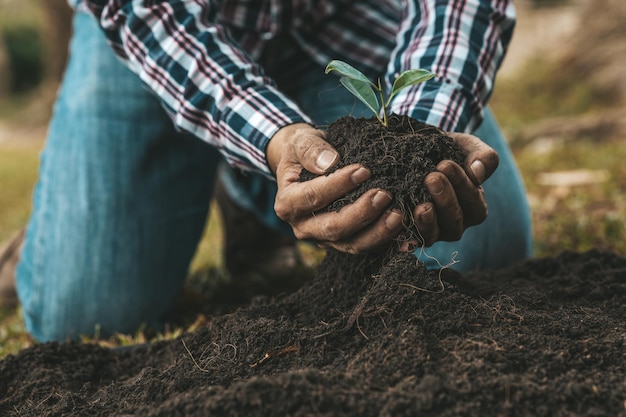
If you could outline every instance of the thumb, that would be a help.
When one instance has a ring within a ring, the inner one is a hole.
[[[288,156],[289,160],[300,165],[306,170],[317,175],[321,175],[326,173],[338,164],[340,158],[339,154],[325,139],[326,133],[309,125],[299,124],[285,127],[277,133],[270,143],[275,142],[274,145],[280,144],[283,154]]]
[[[326,173],[338,164],[340,159],[340,155],[325,139],[325,132],[312,128],[304,128],[297,131],[296,138],[296,157],[303,168],[312,173],[320,175]]]

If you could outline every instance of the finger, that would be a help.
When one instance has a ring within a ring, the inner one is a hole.
[[[371,251],[389,244],[398,234],[402,229],[402,215],[399,211],[393,210],[389,210],[370,225],[357,233],[345,239],[321,242],[322,247],[330,247],[343,252],[353,254],[357,254]]]
[[[484,194],[483,187],[475,185],[462,168],[457,164],[450,160],[440,162],[437,166],[437,170],[443,173],[451,184],[454,190],[457,200],[460,204],[463,215],[463,223],[465,227],[476,225],[481,223],[487,218],[487,205]]]
[[[439,232],[439,226],[437,222],[437,216],[435,212],[434,206],[431,202],[418,205],[414,211],[414,221],[421,240],[418,245],[424,244],[425,246],[429,246],[438,240]]]
[[[496,151],[477,137],[469,134],[452,132],[447,134],[454,139],[455,143],[465,151],[466,155],[465,168],[472,181],[477,185],[481,184],[493,174],[499,163],[499,157]]]
[[[366,192],[354,202],[345,206],[338,211],[324,211],[309,215],[292,223],[295,235],[299,239],[305,240],[309,239],[321,242],[339,242],[352,236],[365,228],[379,218],[392,201],[391,195],[386,191],[374,189]]]
[[[321,210],[370,178],[372,172],[358,164],[354,164],[342,168],[326,176],[320,176],[308,181],[301,182],[296,178],[281,177],[278,179],[280,192],[276,196],[274,209],[279,218],[290,222],[309,215],[314,212]]]
[[[432,197],[434,206],[437,213],[439,232],[438,240],[454,241],[460,239],[464,230],[463,213],[452,186],[446,176],[440,172],[432,172],[425,178],[425,184]]]

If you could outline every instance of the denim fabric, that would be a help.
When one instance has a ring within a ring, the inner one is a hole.
[[[98,325],[103,336],[115,332],[134,332],[142,322],[156,325],[178,295],[205,223],[219,157],[213,149],[201,141],[177,132],[157,101],[141,84],[136,76],[120,64],[92,19],[79,12],[75,18],[70,60],[55,108],[41,160],[39,178],[33,197],[33,211],[28,225],[25,245],[17,272],[17,286],[27,330],[39,341],[73,339],[80,334],[94,334]]]
[[[158,326],[178,295],[205,223],[220,156],[207,144],[175,130],[158,102],[141,84],[137,77],[118,62],[92,18],[78,12],[74,19],[74,35],[70,52],[70,60],[56,104],[41,162],[22,258],[17,271],[17,284],[27,330],[39,341],[74,339],[81,334],[133,332],[143,323]],[[497,172],[485,185],[491,217],[484,223],[467,231],[460,242],[436,244],[426,252],[446,263],[453,251],[458,251],[460,263],[454,266],[461,271],[502,266],[531,255],[530,217],[522,183],[509,150],[489,112],[477,134],[500,152],[501,165]],[[301,84],[291,80],[283,87],[320,126],[326,125],[344,114],[369,116],[368,110],[354,100],[337,82],[311,63],[303,62]],[[242,175],[222,165],[221,176],[231,194],[241,205],[254,211],[264,223],[285,233],[292,233],[289,227],[272,212],[276,185],[256,175]]]

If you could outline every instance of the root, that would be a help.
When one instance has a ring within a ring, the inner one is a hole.
[[[201,358],[200,361],[205,365],[209,364],[215,360],[220,359],[227,362],[234,362],[237,356],[237,347],[232,344],[227,344],[222,347],[220,347],[217,343],[213,343],[209,346],[214,346],[216,353],[206,358]],[[184,341],[181,337],[181,342],[183,346],[189,355],[193,362],[196,367],[201,371],[207,373],[212,371],[206,368],[201,366],[189,349]],[[226,357],[222,355],[224,348],[229,348],[233,350],[233,352],[230,356]],[[207,347],[201,356],[205,354],[209,348]]]
[[[458,251],[453,251],[450,256],[450,260],[447,264],[443,265],[438,258],[434,257],[430,255],[426,252],[425,244],[425,240],[418,229],[416,228],[418,235],[422,242],[422,243],[418,257],[423,255],[429,259],[434,260],[439,267],[438,278],[440,289],[435,291],[422,288],[414,286],[410,284],[400,284],[405,286],[421,291],[428,293],[432,293],[436,294],[441,293],[445,290],[445,286],[443,282],[442,275],[443,271],[450,268],[454,265],[460,262],[460,261],[456,259],[458,255]]]

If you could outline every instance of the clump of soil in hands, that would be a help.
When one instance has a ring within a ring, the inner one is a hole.
[[[366,191],[373,188],[385,189],[393,195],[392,207],[398,208],[403,214],[405,227],[404,239],[420,241],[419,234],[414,226],[412,212],[417,205],[432,200],[423,183],[426,176],[436,169],[437,163],[448,159],[463,165],[465,156],[449,136],[439,129],[407,116],[393,114],[388,117],[388,126],[384,126],[375,118],[356,118],[349,116],[341,118],[329,125],[326,140],[341,154],[341,162],[335,169],[358,162],[371,170],[372,175],[370,179],[344,197],[327,206],[328,211],[336,211],[353,202]],[[302,181],[312,179],[314,175],[304,170],[301,174]]]

